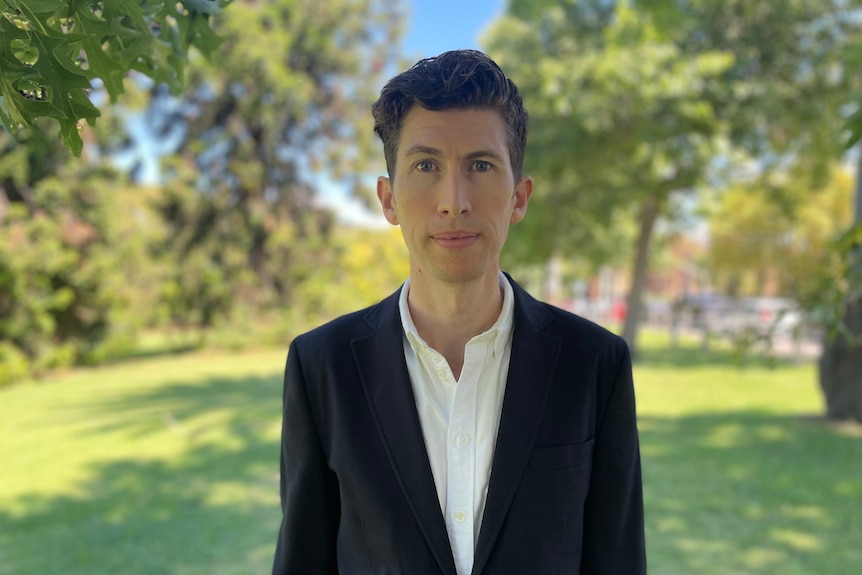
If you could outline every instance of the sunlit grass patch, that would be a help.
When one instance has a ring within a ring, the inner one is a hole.
[[[0,395],[0,574],[42,573],[86,574],[115,573],[231,573],[241,574],[265,572],[271,560],[279,516],[277,490],[283,350],[229,355],[208,352],[123,363],[99,369],[83,370],[4,390]]]
[[[727,573],[801,575],[845,575],[862,563],[862,480],[862,438],[844,430],[856,426],[831,424],[818,416],[823,409],[813,364],[755,361],[743,366],[726,358],[722,350],[706,354],[693,342],[671,352],[654,346],[659,338],[648,338],[635,371],[643,456],[648,547],[651,574],[722,575]],[[669,353],[685,360],[666,361]]]

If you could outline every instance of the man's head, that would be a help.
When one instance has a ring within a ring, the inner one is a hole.
[[[421,60],[408,70],[391,79],[382,89],[380,97],[371,108],[375,122],[374,129],[383,141],[385,159],[390,177],[394,177],[403,120],[415,104],[431,111],[438,111],[462,109],[485,109],[496,110],[501,116],[506,127],[509,158],[515,181],[519,180],[521,176],[526,145],[527,125],[527,114],[517,88],[513,82],[506,77],[496,63],[482,53],[474,50],[459,50],[444,53],[436,57]]]

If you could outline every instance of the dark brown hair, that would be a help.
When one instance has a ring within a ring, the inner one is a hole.
[[[428,110],[435,111],[472,108],[497,110],[501,115],[506,127],[511,168],[516,182],[520,179],[526,146],[527,126],[527,114],[517,88],[513,82],[507,78],[496,63],[483,53],[475,50],[458,50],[446,52],[438,56],[421,60],[406,71],[394,77],[383,87],[379,98],[373,105],[374,129],[383,142],[385,160],[390,177],[394,176],[397,152],[403,120],[412,107],[417,104]]]

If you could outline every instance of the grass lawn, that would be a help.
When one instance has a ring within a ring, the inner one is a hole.
[[[280,513],[277,494],[281,382],[284,349],[230,354],[209,351],[134,360],[97,369],[82,370],[0,390],[0,575],[54,574],[75,575],[125,574],[244,575],[269,572]],[[773,370],[753,360],[740,369],[728,352],[701,353],[694,347],[668,351],[660,337],[646,338],[636,376],[643,452],[649,562],[651,575],[777,574],[782,575],[855,575],[862,572],[862,432],[859,427],[830,425],[814,417],[822,410],[813,366],[779,363]]]
[[[280,515],[277,489],[281,402],[281,374],[285,350],[236,354],[208,352],[127,362],[97,369],[79,371],[0,391],[0,575],[201,574],[247,575],[266,572],[271,564]]]
[[[778,361],[774,368],[752,359],[741,367],[730,351],[702,354],[696,346],[670,351],[662,338],[650,338],[635,370],[644,471],[648,558],[652,575],[750,574],[791,575],[862,575],[862,425],[834,425],[817,417],[823,410],[814,365]]]

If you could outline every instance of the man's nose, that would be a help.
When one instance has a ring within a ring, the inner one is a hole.
[[[446,176],[440,183],[440,187],[438,205],[438,213],[443,216],[452,217],[457,217],[469,213],[471,209],[471,205],[468,197],[469,183],[465,175],[458,170],[454,170],[449,172]]]

